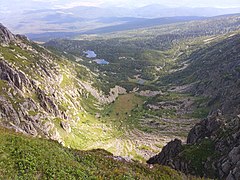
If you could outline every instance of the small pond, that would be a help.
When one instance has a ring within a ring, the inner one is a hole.
[[[85,53],[87,58],[95,58],[97,56],[95,52],[90,50],[86,51],[83,52]]]
[[[104,59],[97,59],[92,61],[96,62],[97,64],[104,65],[108,65],[110,63]]]

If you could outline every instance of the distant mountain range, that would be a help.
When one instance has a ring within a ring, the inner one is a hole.
[[[208,7],[200,8],[178,7],[176,8],[163,6],[156,4],[155,4],[133,9],[131,9],[120,7],[102,7],[82,6],[66,9],[48,9],[26,10],[20,11],[20,10],[8,12],[0,11],[0,22],[6,24],[10,29],[16,33],[25,34],[30,33],[43,35],[41,34],[58,34],[93,33],[111,32],[117,30],[125,30],[142,27],[147,27],[160,24],[167,23],[168,19],[158,19],[165,17],[182,17],[176,19],[169,19],[174,22],[177,21],[193,20],[198,19],[195,17],[209,17],[227,14],[240,13],[240,8],[214,8]],[[183,19],[183,17],[189,17]]]
[[[207,17],[220,15],[227,14],[238,13],[240,12],[240,8],[223,8],[201,7],[197,8],[185,7],[178,7],[174,8],[172,7],[168,7],[156,4],[151,4],[153,5],[150,5],[138,8],[132,9],[125,8],[121,7],[106,7],[102,8],[102,7],[80,6],[68,9],[51,9],[43,11],[30,11],[26,13],[32,15],[33,15],[41,13],[50,14],[55,14],[60,12],[63,13],[77,17],[88,19],[93,19],[111,17],[124,17],[147,18],[158,18],[162,17],[185,16],[205,16]]]

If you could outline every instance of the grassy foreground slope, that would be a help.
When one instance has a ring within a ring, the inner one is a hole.
[[[66,148],[56,142],[43,139],[34,138],[20,134],[15,133],[9,130],[0,128],[0,179],[107,179],[174,179],[186,179],[186,177],[176,171],[164,166],[155,166],[154,168],[150,168],[146,165],[141,164],[137,162],[127,162],[119,157],[115,157],[110,153],[104,150],[79,151]]]

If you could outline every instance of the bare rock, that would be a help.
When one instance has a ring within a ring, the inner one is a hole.
[[[16,39],[15,35],[14,35],[5,27],[0,23],[0,44],[5,45],[7,45],[11,42],[15,41]]]
[[[50,138],[53,140],[54,140],[60,143],[60,144],[64,144],[64,143],[61,136],[60,136],[59,132],[55,129],[55,131],[53,133]]]
[[[217,131],[220,127],[222,123],[222,122],[219,118],[215,117],[210,117],[208,118],[203,120],[195,125],[191,130],[188,135],[187,139],[187,143],[189,144],[193,144],[199,142],[203,139],[207,137],[209,137],[213,135],[215,131]]]
[[[169,165],[169,163],[173,161],[174,158],[178,155],[182,148],[182,144],[181,140],[175,139],[175,140],[170,142],[164,147],[163,148],[161,152],[157,155],[151,158],[146,162],[149,164],[156,164]]]
[[[31,87],[32,85],[32,83],[30,81],[23,72],[19,71],[16,70],[3,60],[1,61],[0,62],[0,79],[8,81],[10,83],[16,87],[20,90],[24,90],[24,88]]]
[[[62,121],[60,124],[63,129],[68,133],[71,133],[71,127],[69,123],[65,122]]]

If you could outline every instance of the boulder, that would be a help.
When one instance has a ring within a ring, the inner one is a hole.
[[[175,139],[167,144],[162,150],[159,154],[151,158],[146,162],[149,164],[156,164],[169,165],[173,160],[180,152],[182,148],[182,144],[181,140]]]
[[[71,133],[71,127],[69,123],[65,122],[62,121],[60,124],[63,129],[68,133]]]

